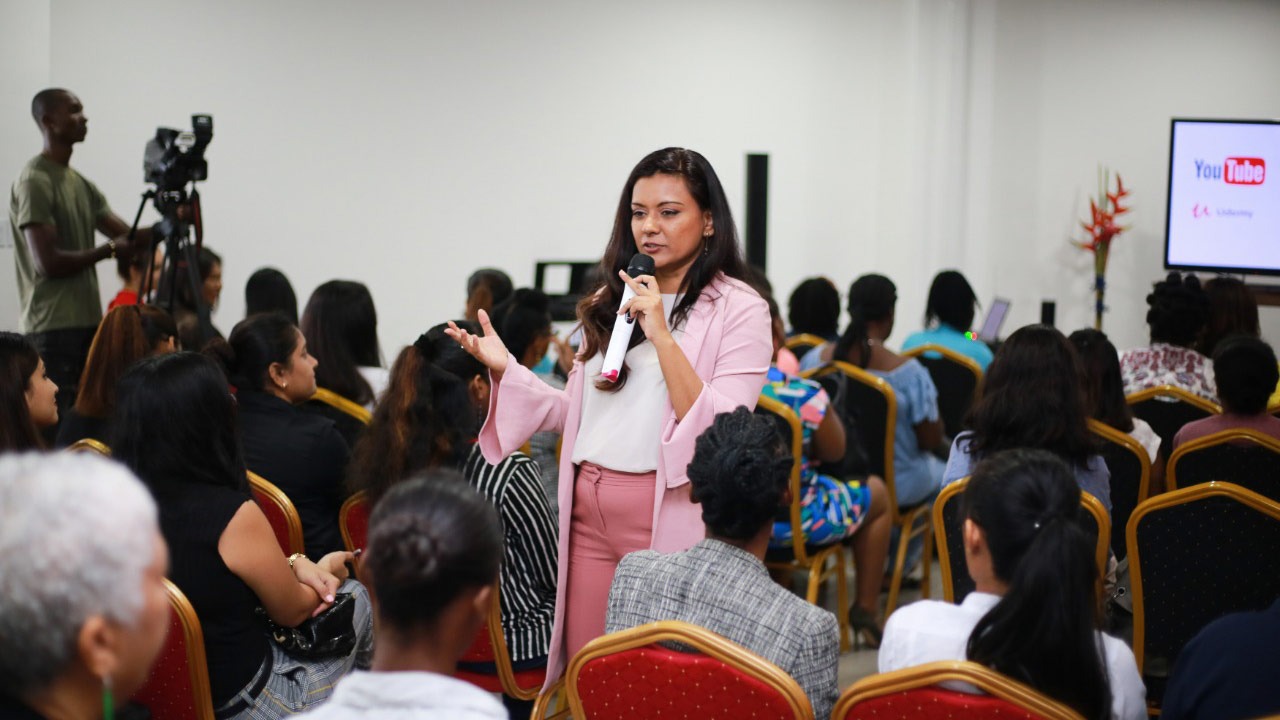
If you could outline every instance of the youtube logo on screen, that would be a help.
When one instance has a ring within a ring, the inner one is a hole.
[[[1260,158],[1228,157],[1225,161],[1223,178],[1226,183],[1242,185],[1262,185],[1265,179],[1265,161]]]

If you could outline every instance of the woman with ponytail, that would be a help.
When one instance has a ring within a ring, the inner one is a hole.
[[[238,322],[227,339],[211,341],[205,351],[220,362],[237,399],[237,411],[247,469],[279,487],[295,505],[301,517],[306,554],[315,558],[344,548],[337,519],[343,499],[343,480],[350,452],[332,420],[308,413],[298,407],[316,393],[315,369],[318,362],[309,354],[306,339],[295,325],[281,313],[263,313]]]
[[[893,389],[897,403],[894,464],[894,483],[898,504],[907,507],[930,499],[940,488],[945,464],[931,452],[943,442],[942,425],[938,408],[936,387],[926,369],[916,359],[903,357],[886,348],[884,341],[892,333],[895,317],[896,287],[886,276],[869,274],[857,279],[850,287],[848,305],[850,323],[836,342],[823,344],[810,350],[801,361],[801,370],[808,370],[834,360],[850,363],[885,380]]]
[[[1080,491],[1069,467],[1053,454],[1042,450],[1015,449],[995,453],[977,465],[961,499],[966,566],[977,587],[958,605],[937,601],[921,601],[901,608],[887,622],[878,662],[881,673],[940,660],[968,660],[980,663],[1068,705],[1089,719],[1137,720],[1146,717],[1145,691],[1132,651],[1122,641],[1098,631],[1097,570],[1093,539],[1080,521]]]
[[[515,668],[530,669],[545,666],[555,605],[556,559],[556,525],[545,498],[536,463],[519,451],[494,464],[487,462],[475,440],[488,412],[491,389],[486,367],[445,334],[446,325],[434,326],[401,352],[392,367],[389,384],[373,415],[371,423],[356,446],[349,474],[350,490],[367,492],[371,503],[377,503],[391,488],[409,477],[438,468],[460,470],[468,483],[491,501],[503,521],[504,553],[501,572],[502,625]],[[512,717],[530,715],[532,704],[506,698]],[[477,325],[460,321],[457,326],[478,333]]]

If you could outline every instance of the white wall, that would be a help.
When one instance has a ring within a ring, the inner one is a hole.
[[[481,264],[506,267],[518,284],[531,283],[535,260],[597,258],[609,231],[617,192],[634,162],[651,149],[676,143],[701,150],[715,165],[741,219],[745,153],[771,153],[770,274],[781,297],[804,276],[823,272],[844,286],[862,272],[882,271],[899,284],[899,340],[918,325],[929,280],[940,267],[963,268],[984,300],[996,294],[1014,299],[1013,325],[1036,320],[1041,298],[1059,301],[1059,326],[1069,330],[1090,322],[1089,257],[1066,243],[1102,161],[1121,171],[1135,191],[1134,229],[1114,250],[1107,328],[1122,348],[1145,340],[1143,296],[1160,271],[1169,116],[1269,116],[1280,106],[1280,4],[1254,0],[1079,0],[910,0],[765,2],[527,3],[503,0],[481,3],[304,1],[52,0],[47,38],[50,67],[22,76],[18,98],[47,83],[69,86],[85,101],[92,129],[73,162],[102,187],[121,216],[131,216],[141,189],[141,148],[157,124],[187,127],[191,112],[213,112],[216,124],[205,196],[207,242],[225,256],[225,291],[214,321],[226,331],[243,313],[243,282],[256,267],[273,264],[289,273],[303,303],[316,284],[335,277],[363,280],[374,290],[387,356],[427,327],[460,312],[465,276]],[[17,122],[6,112],[0,174],[9,179],[39,143],[23,109]],[[115,291],[104,263],[103,295]]]

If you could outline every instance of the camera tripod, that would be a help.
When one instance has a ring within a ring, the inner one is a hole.
[[[147,252],[146,268],[139,294],[140,302],[150,297],[149,303],[168,311],[177,322],[178,309],[194,309],[198,322],[198,338],[201,347],[216,335],[210,319],[210,308],[204,299],[202,289],[203,281],[199,274],[199,253],[203,243],[202,218],[199,191],[193,188],[189,196],[184,187],[176,190],[151,189],[144,193],[128,236],[131,243],[134,239],[140,218],[148,200],[152,200],[163,219],[153,227],[152,242],[145,248],[135,248],[133,252]],[[155,261],[154,250],[164,243],[164,254],[158,287],[151,287]],[[184,286],[187,292],[185,299],[179,295],[179,286]],[[181,215],[184,209],[188,212],[187,218]],[[187,298],[191,307],[184,308]],[[184,348],[199,351],[200,347]]]

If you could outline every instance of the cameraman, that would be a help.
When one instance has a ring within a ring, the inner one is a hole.
[[[128,259],[136,247],[150,248],[152,237],[151,228],[139,228],[132,243],[127,238],[130,226],[112,211],[103,195],[94,184],[69,167],[73,145],[84,140],[88,126],[82,104],[74,94],[64,89],[45,89],[32,98],[32,114],[44,138],[43,151],[26,165],[12,187],[10,211],[21,308],[20,327],[37,347],[46,364],[50,378],[59,386],[58,405],[63,411],[76,401],[78,383],[95,330],[102,316],[95,264],[118,255]],[[95,245],[94,230],[109,238],[104,244]]]

